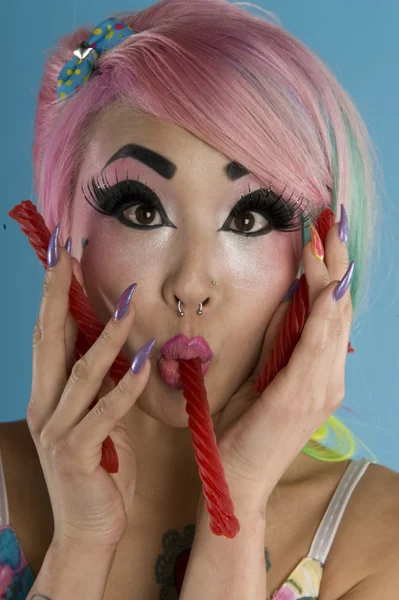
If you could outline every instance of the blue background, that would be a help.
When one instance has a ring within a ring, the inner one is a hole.
[[[399,214],[397,196],[398,151],[397,146],[399,127],[398,107],[399,39],[398,35],[399,3],[395,0],[381,0],[377,3],[366,0],[336,0],[332,2],[284,0],[257,1],[258,5],[275,13],[287,29],[311,48],[326,62],[357,105],[377,147],[384,174],[381,256],[373,283],[369,308],[352,329],[351,342],[357,352],[347,356],[345,405],[353,412],[341,408],[334,414],[350,427],[385,466],[399,472],[398,438],[397,434],[399,377],[399,246],[396,232]],[[8,216],[8,211],[23,200],[30,199],[36,203],[33,191],[32,147],[34,114],[46,49],[56,45],[57,38],[84,24],[92,28],[115,12],[145,8],[153,2],[102,0],[90,1],[40,0],[33,2],[15,0],[3,6],[2,50],[0,110],[2,115],[1,178],[5,185],[1,199],[0,238],[0,257],[1,279],[0,310],[3,316],[0,351],[1,377],[0,421],[8,422],[25,418],[31,390],[32,357],[31,338],[41,299],[44,269],[18,224]],[[262,16],[261,12],[250,9],[251,14]]]

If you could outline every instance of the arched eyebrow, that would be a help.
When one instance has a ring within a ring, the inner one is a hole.
[[[173,178],[177,170],[177,166],[167,158],[160,154],[152,150],[141,145],[133,144],[127,144],[118,150],[107,162],[101,171],[101,173],[113,162],[121,158],[131,157],[143,163],[155,171],[164,178],[169,180]],[[250,171],[235,161],[232,161],[224,166],[223,170],[228,180],[233,182],[250,173]]]

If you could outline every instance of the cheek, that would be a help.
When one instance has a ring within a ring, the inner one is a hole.
[[[87,265],[89,269],[93,267],[96,271],[98,281],[110,280],[122,282],[132,276],[136,276],[138,281],[148,278],[149,273],[153,273],[160,256],[154,250],[154,244],[145,233],[133,231],[112,219],[108,219],[105,227],[104,220],[99,228],[90,234],[91,253],[87,253]]]
[[[300,263],[295,252],[294,244],[299,242],[294,234],[274,232],[264,238],[263,242],[255,241],[250,242],[245,238],[236,238],[224,248],[223,256],[218,256],[217,260],[226,268],[229,275],[229,285],[233,286],[240,295],[248,295],[258,302],[260,298],[267,299],[267,304],[273,304],[274,297],[281,299],[294,279],[298,276]]]
[[[108,218],[92,210],[88,211],[82,210],[79,216],[79,234],[88,238],[89,243],[81,252],[81,263],[88,295],[103,322],[108,320],[120,295],[128,285],[137,281],[141,290],[137,289],[136,297],[146,296],[146,292],[163,280],[172,267],[180,262],[176,257],[180,252],[185,252],[187,248],[179,250],[170,238],[172,230],[165,228],[154,230],[154,234],[134,230],[124,226],[114,219]],[[244,296],[254,318],[259,310],[263,311],[262,320],[266,317],[265,309],[277,306],[298,273],[299,263],[294,251],[294,234],[272,232],[261,241],[227,234],[203,255],[203,266],[200,258],[189,265],[186,272],[180,271],[181,276],[190,276],[194,267],[207,270],[211,280],[225,277],[229,295],[236,294],[237,304],[233,310],[240,310]],[[189,253],[188,260],[197,253]],[[201,240],[197,240],[201,252]]]
[[[229,335],[229,342],[228,347],[232,357],[235,355],[235,348],[242,348],[246,359],[242,365],[245,377],[249,376],[259,359],[265,333],[269,323],[294,279],[299,276],[300,258],[295,251],[293,234],[274,232],[260,251],[256,253],[256,257],[250,265],[242,255],[236,268],[236,279],[241,282],[241,293],[237,295],[235,327]]]
[[[146,281],[150,278],[157,282],[165,271],[162,255],[154,246],[154,240],[144,232],[136,231],[122,225],[113,219],[97,214],[87,220],[84,235],[89,239],[89,243],[82,252],[81,263],[84,274],[87,293],[96,311],[104,324],[109,318],[121,293],[131,284],[137,282],[140,286],[135,293],[137,298],[143,293]]]

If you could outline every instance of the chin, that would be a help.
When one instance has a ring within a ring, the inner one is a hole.
[[[151,371],[148,383],[143,392],[138,399],[135,406],[149,416],[174,428],[189,428],[188,415],[186,411],[186,400],[181,389],[174,389],[165,384],[159,374]],[[212,419],[214,420],[214,413],[218,414],[222,407],[215,408],[209,393],[207,393],[208,399],[210,406]]]
[[[186,401],[183,395],[183,391],[170,388],[164,384],[162,380],[159,382],[151,382],[151,374],[150,379],[145,389],[136,402],[137,407],[149,416],[172,427],[179,428],[188,428],[188,415],[185,409]]]

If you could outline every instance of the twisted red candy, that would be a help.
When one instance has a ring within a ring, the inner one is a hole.
[[[211,518],[210,526],[213,533],[231,538],[235,537],[241,528],[233,513],[234,509],[217,446],[199,358],[187,361],[179,361],[181,378],[184,386],[183,394],[186,399],[186,410],[189,416],[189,423],[195,455],[203,485],[203,491],[207,501],[207,510]],[[282,367],[286,365],[299,338],[309,311],[308,287],[303,273],[298,288],[294,295],[289,309],[265,366],[253,389],[258,392],[262,392]],[[73,274],[69,296],[69,309],[78,324],[79,328],[75,350],[77,360],[84,355],[99,337],[104,327],[96,314],[78,281]],[[29,199],[18,204],[9,212],[9,216],[19,222],[22,230],[27,236],[43,265],[47,268],[47,248],[51,234],[35,206]],[[112,440],[109,435],[103,443],[101,465],[110,473],[118,472],[119,466],[118,457]],[[116,386],[131,365],[121,351],[115,360],[110,370],[110,375]],[[324,246],[327,231],[334,223],[334,215],[328,207],[320,216],[316,226]],[[90,406],[89,411],[98,401],[97,397]],[[355,352],[348,343],[348,352]]]

